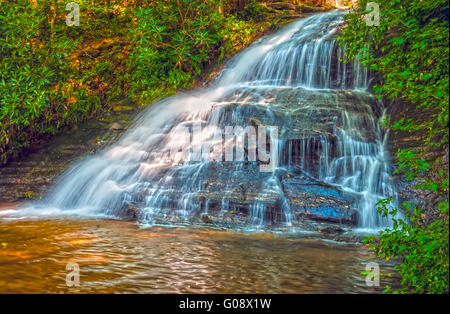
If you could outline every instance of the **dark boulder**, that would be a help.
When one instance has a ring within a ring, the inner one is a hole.
[[[209,215],[203,214],[201,217],[201,221],[207,224],[212,224],[213,222],[213,221]]]
[[[284,178],[282,182],[284,193],[294,215],[300,218],[304,218],[316,221],[323,222],[344,224],[354,226],[357,222],[357,211],[350,206],[351,200],[333,187],[322,182],[315,181],[307,178]]]
[[[124,209],[120,211],[121,215],[121,218],[126,221],[137,221],[140,215],[140,211],[139,207],[133,204],[129,203],[125,203],[123,208]]]

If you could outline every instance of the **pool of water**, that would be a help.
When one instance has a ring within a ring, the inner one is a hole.
[[[366,248],[359,244],[340,243],[289,235],[282,235],[270,233],[241,233],[203,228],[166,228],[160,227],[142,228],[133,223],[112,220],[52,219],[41,220],[0,221],[0,293],[376,293],[382,291],[386,284],[395,285],[396,279],[381,279],[381,287],[367,287],[363,272],[369,262],[378,262],[382,274],[391,273],[393,265],[375,258]],[[66,270],[67,263],[78,263],[80,271],[79,286],[68,287],[66,279],[73,269]]]

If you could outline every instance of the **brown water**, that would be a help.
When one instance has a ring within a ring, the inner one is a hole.
[[[328,242],[314,239],[296,238],[265,233],[244,234],[206,229],[176,228],[158,228],[140,229],[136,224],[118,221],[61,219],[57,220],[0,221],[0,293],[368,293],[381,291],[382,287],[374,289],[366,286],[364,276],[359,274],[365,270],[365,264],[376,259],[361,245]],[[68,288],[65,277],[71,272],[65,268],[68,262],[78,263],[80,268],[80,286]],[[391,272],[391,267],[381,263],[381,273]],[[381,286],[387,283],[382,280]]]

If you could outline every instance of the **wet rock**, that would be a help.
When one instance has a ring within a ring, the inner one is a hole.
[[[336,226],[328,226],[321,229],[320,230],[321,233],[330,234],[341,234],[345,232],[346,231]]]
[[[207,224],[212,224],[213,222],[213,221],[209,215],[203,214],[201,217],[201,221]]]
[[[140,211],[139,207],[135,205],[130,203],[126,203],[124,208],[121,212],[121,217],[123,220],[130,221],[137,221],[140,215]]]
[[[300,87],[289,89],[284,88],[267,90],[253,89],[249,88],[235,99],[236,103],[221,107],[223,118],[223,125],[251,125],[255,126],[264,125],[274,125],[279,127],[279,140],[301,140],[311,138],[332,137],[335,129],[343,129],[346,122],[343,112],[347,112],[349,118],[354,116],[359,118],[354,120],[361,121],[361,125],[355,125],[350,134],[354,139],[375,142],[376,138],[372,128],[364,127],[374,123],[374,119],[382,115],[382,105],[371,95],[363,92],[342,90],[309,90]],[[271,107],[258,104],[262,99],[271,99]]]
[[[111,125],[110,130],[118,131],[122,130],[126,130],[126,129],[121,123],[117,122],[116,122]]]
[[[321,222],[336,223],[354,226],[357,222],[357,211],[351,207],[352,200],[336,189],[324,183],[315,181],[308,178],[284,178],[282,181],[283,188],[286,198],[289,203],[294,215],[301,219],[302,217],[308,219]]]
[[[276,2],[274,3],[268,3],[267,6],[276,10],[296,10],[298,7],[295,5],[291,3],[285,2]]]
[[[280,15],[279,18],[283,20],[296,20],[304,17],[306,16],[301,14],[289,13],[291,14]]]
[[[326,183],[292,173],[280,171],[274,178],[273,173],[261,173],[256,162],[241,165],[236,172],[236,163],[211,163],[203,166],[201,176],[197,178],[184,178],[173,173],[171,180],[164,180],[165,184],[159,187],[159,201],[150,207],[165,208],[158,215],[163,220],[176,215],[195,222],[198,218],[205,223],[225,226],[248,225],[259,225],[271,228],[284,226],[287,220],[287,213],[292,212],[292,225],[304,229],[315,229],[313,225],[307,224],[305,220],[313,221],[318,223],[339,224],[351,226],[355,225],[357,220],[357,211],[350,207],[354,200]],[[200,190],[197,182],[202,182]],[[152,213],[154,219],[156,213]]]
[[[322,7],[317,7],[305,4],[302,4],[299,9],[302,11],[300,12],[308,13],[321,12],[327,9]]]

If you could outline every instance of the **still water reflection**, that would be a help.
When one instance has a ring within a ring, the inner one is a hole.
[[[367,287],[362,272],[369,261],[379,261],[382,273],[392,272],[391,266],[378,260],[361,245],[326,242],[319,240],[263,233],[243,234],[233,232],[204,229],[178,228],[156,228],[142,229],[134,224],[120,221],[63,219],[59,220],[34,220],[7,222],[0,221],[0,293],[369,293],[382,291],[384,284],[393,284],[382,279],[380,288]],[[80,287],[70,287],[66,286],[66,264],[74,261],[80,265]]]

